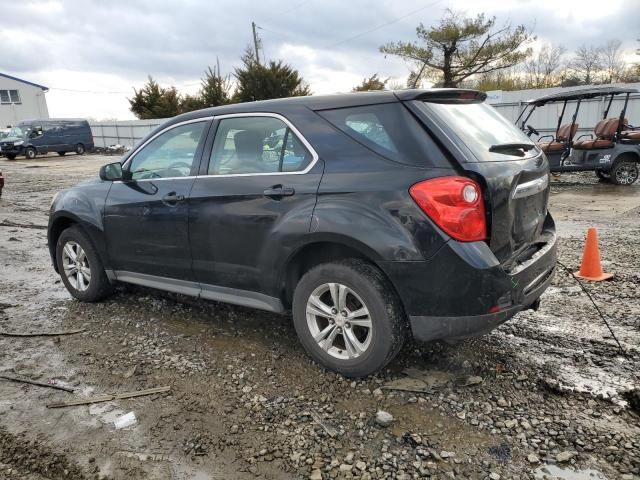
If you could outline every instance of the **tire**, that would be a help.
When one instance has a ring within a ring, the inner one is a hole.
[[[638,162],[629,159],[621,158],[615,162],[609,173],[611,182],[617,185],[631,185],[638,180],[640,171]]]
[[[66,152],[65,151],[61,151],[56,153],[60,156],[65,156]]]
[[[603,170],[595,170],[595,173],[597,177],[601,180],[606,182],[610,181],[610,176],[602,171]]]
[[[12,161],[16,159],[16,155],[14,154],[6,154],[7,159]]]
[[[35,158],[37,153],[34,147],[27,147],[25,150],[25,157],[28,159],[33,159]]]
[[[398,298],[390,284],[376,267],[361,260],[352,259],[343,261],[318,265],[303,275],[296,287],[293,299],[293,320],[298,337],[308,355],[319,364],[346,377],[363,377],[382,369],[399,353],[407,337],[406,318]],[[369,314],[350,318],[349,312],[362,311],[363,306]],[[340,296],[339,291],[346,291],[345,302],[334,302],[332,298]],[[327,318],[308,312],[308,305],[317,312],[326,313]],[[313,294],[315,306],[320,300],[323,310],[310,304]],[[336,308],[331,313],[331,307],[345,307],[346,316]],[[313,337],[319,335],[324,336],[318,343]],[[354,337],[359,342],[355,343],[347,340]],[[332,293],[329,284],[337,285]],[[350,323],[360,322],[359,326]]]
[[[56,261],[61,279],[71,295],[82,302],[96,302],[106,297],[112,291],[112,287],[107,277],[102,263],[96,251],[88,237],[79,226],[71,226],[62,232],[57,242],[56,249]],[[71,252],[82,256],[80,261],[84,266],[81,272],[89,271],[90,277],[87,283],[86,278],[83,274],[80,286],[77,282],[77,275],[65,273],[65,265],[73,265],[73,257],[65,247],[70,248]],[[81,252],[84,252],[84,257]]]
[[[75,146],[75,153],[79,155],[83,155],[85,152],[85,147],[83,144],[79,143]]]

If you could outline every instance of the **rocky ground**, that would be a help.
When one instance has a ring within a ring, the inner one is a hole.
[[[290,318],[133,287],[122,287],[104,303],[87,305],[72,300],[50,266],[46,243],[47,212],[53,193],[97,173],[99,166],[117,157],[91,156],[42,157],[32,161],[0,161],[7,183],[0,204],[0,332],[85,329],[84,333],[58,337],[0,337],[0,375],[16,375],[77,390],[72,393],[0,379],[0,479],[181,479],[478,478],[640,479],[640,401],[638,397],[640,349],[640,186],[617,187],[597,182],[592,174],[562,175],[553,182],[551,204],[561,239],[560,260],[572,270],[578,267],[586,226],[597,226],[605,269],[616,273],[611,281],[587,285],[627,354],[622,354],[594,308],[572,278],[559,271],[538,312],[524,312],[489,335],[454,345],[409,345],[384,373],[361,381],[350,381],[317,367],[305,355],[297,342]],[[170,392],[91,405],[47,410],[46,404],[107,393],[132,391],[170,385]],[[133,411],[138,423],[116,430],[114,420]]]

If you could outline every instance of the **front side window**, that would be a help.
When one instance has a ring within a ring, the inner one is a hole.
[[[312,161],[312,156],[300,140],[286,123],[277,118],[257,116],[255,117],[242,117],[222,119],[217,130],[209,164],[208,173],[212,175],[247,174],[291,172],[304,170]]]
[[[136,153],[129,165],[128,169],[133,180],[160,178],[185,177],[190,175],[198,147],[202,139],[207,121],[201,121],[183,125],[170,129],[152,140]]]

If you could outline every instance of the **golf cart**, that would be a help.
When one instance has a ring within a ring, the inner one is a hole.
[[[630,95],[638,92],[638,89],[614,87],[597,87],[552,94],[527,102],[515,123],[530,137],[534,135],[538,136],[536,143],[547,155],[552,172],[582,171],[594,171],[598,177],[620,185],[631,185],[638,179],[640,167],[640,127],[632,127],[625,117]],[[574,141],[579,125],[576,123],[582,100],[604,97],[606,106],[603,117],[594,127],[593,133],[581,135]],[[541,135],[535,128],[527,123],[536,108],[561,102],[562,107],[554,135]],[[624,104],[618,116],[607,119],[613,100],[618,95],[624,95]],[[569,122],[562,124],[569,101],[575,101],[575,109]]]

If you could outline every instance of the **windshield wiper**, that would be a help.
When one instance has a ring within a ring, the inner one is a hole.
[[[490,152],[505,154],[515,155],[520,156],[524,156],[525,152],[529,151],[535,147],[535,145],[530,143],[506,143],[493,145],[489,148]]]

